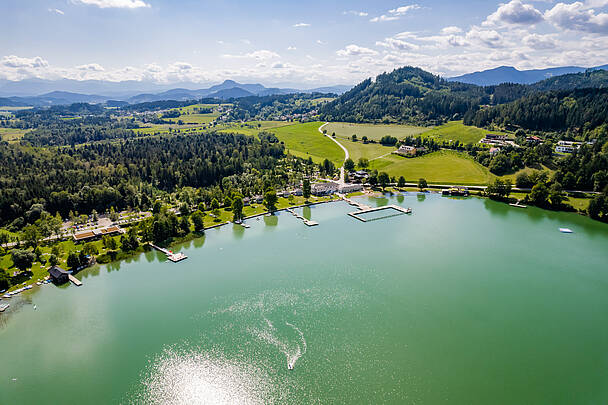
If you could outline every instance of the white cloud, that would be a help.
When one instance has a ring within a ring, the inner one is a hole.
[[[342,57],[355,56],[359,56],[368,55],[366,56],[376,55],[378,52],[368,48],[363,47],[353,44],[347,46],[343,49],[337,51],[336,54]]]
[[[447,26],[449,27],[445,27],[441,30],[441,34],[446,35],[452,35],[461,33],[464,31],[460,28],[455,26]]]
[[[416,10],[422,8],[417,4],[413,4],[411,5],[403,6],[393,9],[389,10],[387,14],[381,15],[377,17],[370,19],[371,22],[378,22],[393,21],[398,19],[413,10]]]
[[[92,64],[88,64],[76,66],[76,69],[83,71],[100,72],[106,71],[105,70],[101,65],[94,63],[90,63]]]
[[[392,38],[385,38],[385,40],[376,42],[376,45],[388,48],[399,51],[405,51],[416,50],[420,48],[418,45],[407,42],[400,39]]]
[[[300,22],[302,23],[297,23],[292,26],[296,28],[306,27],[310,27],[310,24],[308,23],[304,23]]]
[[[543,14],[531,5],[522,3],[522,0],[512,0],[508,3],[500,5],[496,12],[489,15],[482,25],[487,26],[513,25],[517,24],[524,25],[531,25],[543,21]]]
[[[551,34],[543,35],[536,34],[535,32],[524,37],[522,41],[525,45],[533,49],[540,50],[553,49],[557,47],[557,42],[555,39],[555,35]]]
[[[343,12],[344,15],[353,15],[361,17],[365,17],[369,15],[368,14],[367,12],[352,10],[348,11]]]
[[[92,5],[101,8],[124,8],[128,9],[145,8],[151,6],[143,0],[71,0],[73,3],[78,4]]]
[[[599,34],[608,34],[608,13],[599,12],[598,13],[587,4],[579,1],[570,4],[560,3],[556,4],[553,8],[545,12],[545,18],[555,26],[559,28],[567,30],[585,32]],[[608,2],[602,1],[593,1],[592,4],[601,5]]]
[[[288,46],[287,50],[290,51],[294,51],[298,49],[294,46]]]
[[[503,46],[503,39],[501,35],[497,31],[493,30],[486,30],[479,27],[473,26],[470,31],[466,35],[466,39],[481,45],[491,48],[497,48]]]
[[[49,8],[48,10],[49,12],[61,15],[64,15],[65,14],[62,10],[54,8]]]
[[[4,56],[0,63],[0,64],[6,67],[11,68],[17,69],[28,68],[32,69],[45,68],[49,66],[48,62],[44,59],[39,56],[32,58],[27,58],[19,57],[14,55]]]
[[[322,45],[326,45],[327,43],[319,39],[316,41],[317,44]]]
[[[227,54],[223,55],[224,58],[228,58],[239,59],[243,58],[246,59],[267,60],[271,59],[280,58],[280,55],[275,52],[268,50],[259,50],[248,53],[239,55],[233,55]]]

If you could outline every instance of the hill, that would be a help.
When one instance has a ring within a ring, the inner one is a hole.
[[[510,66],[502,66],[495,68],[454,77],[448,78],[447,80],[483,86],[497,85],[503,83],[530,84],[538,82],[552,77],[575,73],[581,73],[589,70],[608,69],[608,65],[598,66],[598,67],[589,68],[570,66],[544,69],[524,70],[519,70]]]
[[[448,120],[460,119],[469,111],[476,111],[481,105],[496,105],[508,103],[540,92],[553,91],[570,91],[583,88],[608,88],[608,71],[604,70],[589,71],[550,78],[530,85],[508,83],[484,87],[471,84],[448,81],[418,68],[404,67],[378,76],[375,81],[367,79],[346,93],[321,108],[321,119],[329,121],[389,123],[433,124],[442,123]]]

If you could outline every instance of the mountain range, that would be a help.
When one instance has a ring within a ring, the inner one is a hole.
[[[78,103],[104,103],[110,100],[136,103],[166,100],[175,100],[180,101],[204,98],[230,99],[251,96],[262,96],[301,93],[326,93],[343,94],[353,86],[341,85],[303,90],[292,88],[269,88],[259,84],[244,84],[231,80],[227,80],[220,84],[200,89],[192,89],[184,87],[167,89],[160,86],[154,87],[156,91],[141,92],[142,83],[132,81],[126,82],[79,81],[63,79],[58,81],[52,81],[37,79],[29,79],[17,82],[0,81],[0,105],[7,106],[42,106]],[[41,94],[41,92],[32,94],[36,88],[42,90],[47,90],[56,88],[76,90],[78,91],[55,90]],[[106,93],[86,93],[77,90],[105,89]]]
[[[571,66],[543,69],[525,70],[519,70],[510,66],[502,66],[495,68],[454,77],[447,78],[448,81],[459,82],[483,86],[496,85],[504,83],[527,84],[531,84],[553,77],[567,74],[580,73],[590,70],[597,70],[599,69],[608,70],[608,65],[604,65],[590,68]]]

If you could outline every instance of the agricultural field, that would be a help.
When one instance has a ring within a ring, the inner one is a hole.
[[[499,131],[490,131],[472,126],[465,126],[462,121],[452,121],[445,124],[421,133],[421,137],[427,137],[434,138],[439,141],[458,141],[463,144],[474,144],[479,142],[487,133],[502,134],[507,134]]]
[[[321,97],[311,100],[311,103],[314,105],[318,105],[335,100],[335,98],[329,97]]]
[[[10,142],[12,141],[16,141],[22,138],[25,133],[29,131],[28,130],[12,128],[0,128],[0,138],[2,141],[6,141]]]
[[[326,158],[333,162],[338,167],[342,166],[345,157],[342,149],[330,139],[319,132],[318,129],[322,124],[321,122],[311,122],[309,123],[302,123],[289,125],[275,128],[270,131],[276,135],[280,141],[284,142],[287,149],[292,155],[307,159],[311,157],[314,163],[320,163]]]
[[[260,132],[269,130],[285,126],[292,125],[292,123],[284,121],[251,121],[246,123],[241,124],[237,123],[225,124],[217,124],[216,129],[220,132],[227,132],[238,133],[251,136],[255,136]]]
[[[452,151],[443,150],[425,155],[421,157],[411,158],[402,157],[393,154],[370,162],[370,168],[386,172],[391,176],[397,177],[404,176],[408,182],[417,182],[419,178],[425,178],[429,183],[444,184],[462,184],[475,185],[486,184],[494,178],[495,176],[490,173],[488,169],[476,162],[465,154]]]
[[[402,139],[408,136],[415,136],[421,134],[429,128],[413,126],[393,124],[395,125],[375,124],[366,124],[338,123],[332,122],[327,125],[324,128],[330,136],[334,132],[337,138],[346,139],[350,139],[354,133],[360,140],[364,135],[370,140],[378,141],[384,136],[389,135],[397,138]]]
[[[9,112],[25,110],[34,108],[32,107],[27,106],[23,107],[7,106],[0,106],[0,112],[5,111]]]
[[[339,139],[337,136],[336,138],[349,152],[350,157],[356,164],[360,158],[365,158],[369,160],[376,159],[387,154],[390,154],[397,149],[394,147],[384,146],[378,143],[369,143],[365,144],[361,141],[354,142],[346,139]]]

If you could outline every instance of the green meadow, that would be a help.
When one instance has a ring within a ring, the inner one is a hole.
[[[428,137],[433,138],[439,141],[458,141],[463,144],[474,144],[479,142],[488,133],[501,134],[505,134],[504,132],[496,131],[490,131],[472,126],[465,126],[462,121],[452,121],[442,125],[431,129],[420,134],[423,137]]]
[[[372,124],[336,123],[332,122],[325,126],[324,128],[329,135],[335,133],[337,138],[344,138],[351,139],[352,135],[356,135],[359,140],[365,135],[369,140],[374,140],[378,141],[384,136],[389,135],[397,138],[402,139],[408,136],[415,136],[421,134],[429,128],[406,125],[398,125]]]
[[[345,157],[342,149],[330,139],[319,132],[318,129],[323,123],[319,122],[310,122],[308,123],[302,123],[284,126],[272,129],[271,132],[275,134],[280,141],[284,142],[286,148],[292,155],[307,159],[310,157],[316,163],[320,163],[326,158],[333,162],[337,167],[341,167]]]
[[[10,142],[11,141],[16,141],[22,138],[25,133],[29,131],[24,129],[8,128],[0,128],[0,138],[1,140]]]

